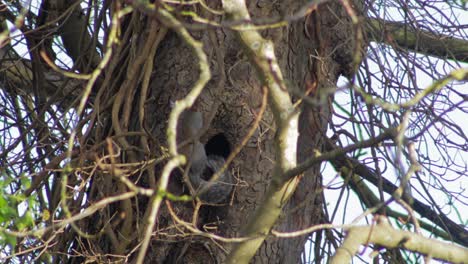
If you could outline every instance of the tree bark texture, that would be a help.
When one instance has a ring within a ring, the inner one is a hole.
[[[292,87],[297,88],[302,91],[310,89],[311,97],[320,98],[322,103],[320,106],[305,106],[300,119],[300,133],[298,155],[299,162],[313,154],[315,149],[321,150],[330,114],[329,96],[324,95],[323,91],[328,91],[331,96],[339,74],[347,70],[352,59],[351,55],[353,34],[343,9],[339,3],[335,2],[322,6],[304,19],[299,20],[284,28],[267,30],[261,33],[266,37],[274,40],[277,56]],[[261,100],[261,84],[255,71],[246,59],[240,46],[229,29],[215,30],[217,44],[204,32],[193,32],[201,39],[208,54],[213,61],[212,68],[213,78],[196,104],[196,109],[208,115],[215,105],[217,100],[221,101],[211,127],[207,134],[225,133],[232,146],[236,146],[246,133],[254,118],[253,113],[258,111]],[[215,233],[229,237],[238,235],[239,230],[262,199],[262,195],[266,190],[275,158],[272,143],[275,133],[271,115],[267,112],[255,138],[251,139],[247,147],[243,149],[233,164],[238,184],[233,195],[232,204],[226,208],[206,208],[202,213],[200,223],[216,219],[213,214],[223,220]],[[150,120],[159,125],[153,132],[165,131],[164,121],[169,109],[167,103],[181,98],[197,77],[196,59],[183,42],[174,34],[169,34],[158,50],[159,55],[156,59],[156,70],[152,84],[152,95],[161,105],[149,105],[148,113],[156,113],[155,117],[148,116]],[[303,228],[320,222],[322,215],[322,192],[319,168],[318,165],[305,173],[294,195],[284,210],[284,214],[277,227],[281,231],[291,231]],[[252,262],[256,263],[299,263],[306,236],[290,239],[279,239],[272,237],[266,241]],[[178,259],[193,260],[193,255],[197,254],[201,262],[208,259],[214,251],[216,259],[222,261],[224,253],[216,247],[211,247],[211,252],[200,245],[193,247],[193,241],[188,248],[183,257]],[[282,6],[264,6],[260,8],[252,3],[250,9],[253,18],[268,14],[281,15],[274,10],[284,10]],[[224,54],[224,73],[216,63],[216,49],[221,49]],[[215,86],[223,74],[227,76],[227,81],[220,87]],[[152,252],[159,251],[160,245],[154,244]],[[206,255],[200,254],[200,248],[205,249]],[[161,109],[166,109],[166,113],[161,114]],[[164,140],[164,133],[158,136]],[[157,260],[167,259],[166,255]],[[176,189],[181,186],[172,186]]]
[[[261,31],[262,36],[274,42],[276,54],[290,90],[306,94],[318,103],[311,105],[303,104],[299,127],[298,162],[302,161],[317,151],[322,151],[327,126],[332,112],[331,103],[335,85],[340,74],[350,74],[354,37],[352,24],[341,4],[335,0],[314,7],[306,17],[292,21],[285,27],[273,28]],[[246,57],[232,30],[227,27],[190,31],[193,37],[202,42],[210,63],[212,78],[191,110],[202,112],[205,121],[213,118],[206,133],[202,135],[201,142],[205,144],[212,136],[222,133],[229,141],[231,150],[237,146],[250,128],[261,106],[262,85],[255,70]],[[199,74],[197,57],[178,35],[169,30],[157,48],[148,94],[142,94],[141,90],[124,96],[123,100],[133,99],[134,103],[133,109],[123,111],[119,114],[131,113],[131,118],[123,127],[129,131],[147,130],[153,138],[148,141],[148,155],[158,156],[163,153],[160,147],[166,145],[167,120],[173,103],[183,98],[197,79]],[[202,206],[197,219],[197,227],[227,237],[239,237],[239,231],[261,201],[270,179],[275,160],[274,151],[275,128],[271,112],[268,108],[258,129],[230,166],[236,185],[228,205],[220,206]],[[207,238],[182,236],[178,229],[171,227],[174,223],[167,206],[163,203],[156,222],[155,234],[145,259],[145,263],[223,263],[230,248],[230,243],[215,243]],[[275,229],[281,231],[295,231],[321,222],[323,205],[320,166],[315,166],[305,172],[293,196],[285,207]],[[298,263],[307,236],[284,239],[269,236],[251,262],[255,263]],[[249,1],[249,8],[253,20],[294,14],[304,4],[293,1],[268,3]],[[111,188],[105,180],[95,179],[92,183],[101,187],[91,187],[90,200],[98,200],[100,195],[108,195],[114,191],[123,191],[124,187],[118,184]],[[148,200],[139,198],[130,204],[123,202],[114,209],[119,213],[127,206],[133,208],[133,220],[135,224],[142,219]],[[175,202],[169,202],[178,217],[191,223],[194,208],[190,202]],[[180,173],[173,173],[168,190],[177,195],[189,193]],[[96,243],[114,253],[125,254],[133,243],[125,250],[112,245],[112,236],[110,231]],[[155,183],[163,165],[156,165],[154,175],[144,174],[139,182],[146,187]],[[137,103],[140,96],[146,96],[143,125],[138,119]],[[101,115],[101,122],[108,125],[102,131],[116,126],[109,111]],[[137,151],[126,148],[128,161],[142,159],[144,151]],[[134,224],[126,227],[127,235],[134,233],[141,235],[142,226]],[[125,82],[129,79],[122,76],[110,82]],[[114,98],[112,92],[108,90],[102,98]],[[126,220],[113,225],[124,229]],[[145,34],[153,23],[148,19]],[[97,219],[90,219],[88,226],[94,224]],[[118,62],[113,61],[112,67],[119,67]],[[129,144],[139,145],[137,139]],[[101,131],[102,141],[107,134]],[[296,101],[302,98],[295,96]],[[116,212],[106,212],[111,215]]]

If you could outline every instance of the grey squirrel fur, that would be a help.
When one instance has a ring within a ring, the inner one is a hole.
[[[199,140],[199,134],[203,126],[203,117],[202,113],[189,110],[182,113],[179,123],[179,138],[183,141],[190,140],[192,143],[181,149],[181,153],[185,155],[191,164],[188,174],[188,178],[197,195],[203,202],[211,204],[218,204],[226,201],[230,194],[233,188],[232,181],[232,177],[229,171],[225,170],[215,181],[210,181],[211,177],[222,167],[225,161],[223,157],[215,155],[206,155],[205,147]],[[204,192],[199,193],[200,189]],[[209,188],[205,188],[208,184]]]

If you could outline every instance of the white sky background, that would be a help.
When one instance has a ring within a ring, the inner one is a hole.
[[[339,208],[333,222],[338,225],[345,223],[350,223],[362,214],[363,209],[357,196],[353,193],[349,193],[349,199],[347,203],[339,201],[341,189],[336,190],[325,189],[325,194],[328,210],[330,214],[335,210],[337,204]],[[434,198],[442,209],[444,213],[448,213],[450,218],[458,223],[459,216],[447,206],[448,198],[444,192],[436,189],[431,189]],[[330,165],[325,165],[323,172],[323,183],[326,186],[333,182],[329,187],[341,186],[341,179]],[[447,113],[447,117],[457,122],[463,131],[468,131],[468,122],[466,122],[466,114],[458,110]],[[444,182],[446,188],[451,191],[464,190],[468,187],[467,177],[451,182]],[[390,20],[403,20],[399,10],[395,8],[388,8],[382,11],[382,16]],[[436,79],[421,72],[416,72],[418,84],[418,86],[424,88],[431,84]],[[346,107],[349,103],[349,91],[345,90],[336,92],[335,99],[341,106]],[[466,222],[468,218],[468,205],[455,201],[453,205],[461,214],[462,219]],[[468,16],[468,11],[461,11],[457,14],[460,25],[465,25],[465,31],[467,34]],[[441,73],[445,73],[449,72],[448,65],[453,62],[445,63],[434,58],[431,63],[437,63],[437,67]],[[65,53],[54,46],[54,48],[63,64],[64,65],[71,65],[71,61]],[[466,152],[458,153],[455,152],[450,154],[456,158],[460,164],[467,164],[468,157]],[[383,175],[397,185],[399,184],[397,173],[390,169]],[[15,46],[18,53],[29,59],[29,54],[24,44],[19,44]],[[371,262],[367,252],[360,257],[367,263]],[[463,92],[468,91],[468,85],[459,85],[459,91]],[[433,145],[429,150],[429,155],[437,155],[437,151],[435,151]],[[360,221],[360,224],[369,224],[371,219],[369,217]],[[346,85],[346,80],[340,78],[339,87]],[[459,101],[461,99],[452,94],[451,100]],[[414,197],[422,201],[417,192],[413,192]],[[398,207],[393,206],[392,208],[404,213],[405,211]],[[21,39],[21,32],[11,34],[13,38],[16,34]],[[417,181],[411,181],[414,187],[418,188]],[[431,132],[441,128],[433,125]],[[341,199],[348,199],[346,191]],[[379,69],[375,66],[370,71],[378,71]],[[37,6],[36,1],[33,1],[31,6]],[[449,173],[448,178],[457,176]],[[376,80],[372,83],[378,84],[380,80]],[[360,263],[357,257],[355,263]],[[306,252],[310,245],[306,245]],[[468,107],[465,101],[464,108]],[[468,67],[466,63],[462,67]],[[339,111],[336,107],[334,111]],[[372,183],[367,185],[372,187]],[[349,131],[353,131],[351,127]],[[429,179],[431,175],[427,175]],[[450,18],[453,19],[452,14]]]

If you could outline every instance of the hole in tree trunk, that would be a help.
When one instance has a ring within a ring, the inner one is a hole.
[[[231,147],[229,142],[225,135],[223,133],[219,133],[214,136],[208,140],[208,141],[205,145],[205,149],[207,156],[211,155],[220,156],[226,159],[229,155],[231,152]]]

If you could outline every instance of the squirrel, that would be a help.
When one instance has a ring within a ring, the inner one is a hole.
[[[232,174],[226,169],[216,180],[210,181],[212,176],[224,165],[225,161],[224,157],[216,155],[207,155],[205,147],[200,141],[199,137],[203,126],[203,117],[202,113],[190,110],[186,110],[181,115],[179,123],[179,134],[178,138],[182,141],[187,141],[191,143],[181,148],[180,152],[186,156],[189,161],[188,170],[188,179],[194,190],[196,195],[205,203],[214,204],[218,204],[224,202],[229,196],[233,188],[232,179]]]

